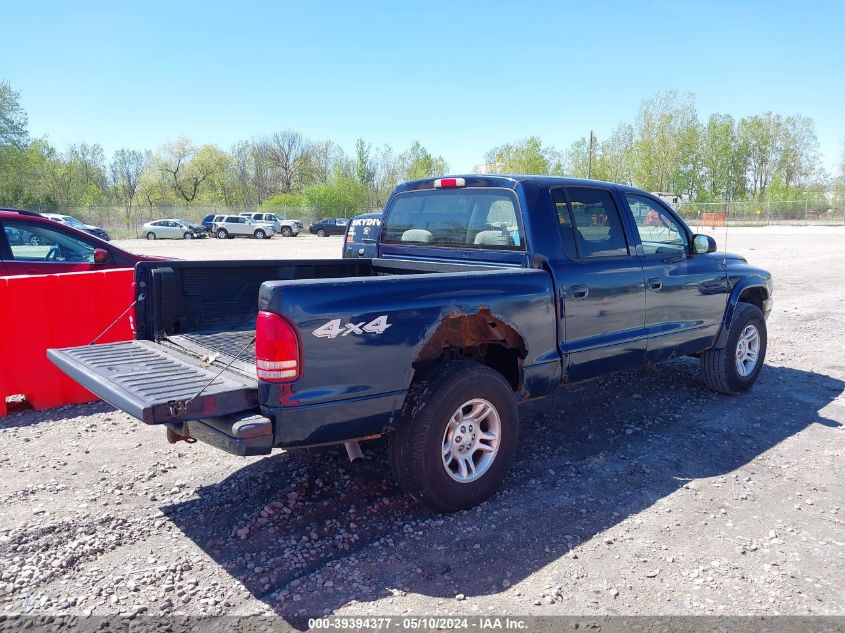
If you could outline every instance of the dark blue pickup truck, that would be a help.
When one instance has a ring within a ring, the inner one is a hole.
[[[239,455],[266,454],[272,449],[344,443],[352,459],[361,452],[357,442],[390,434],[390,462],[400,487],[444,512],[474,506],[495,492],[505,475],[518,439],[518,403],[549,395],[566,384],[683,355],[700,356],[704,383],[719,392],[733,394],[750,389],[762,368],[766,350],[766,318],[771,308],[771,274],[749,265],[743,257],[718,253],[712,237],[694,234],[669,206],[645,191],[608,183],[554,177],[469,175],[412,181],[399,186],[387,202],[375,258],[299,261],[142,262],[136,266],[137,340],[48,351],[53,362],[103,399],[147,423],[166,425],[169,440],[200,440]]]

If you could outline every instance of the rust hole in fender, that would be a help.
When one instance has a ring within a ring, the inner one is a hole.
[[[423,347],[417,359],[418,362],[436,359],[442,356],[447,349],[476,348],[492,344],[506,348],[516,350],[520,359],[525,358],[526,350],[522,336],[511,326],[493,315],[488,308],[481,308],[475,314],[455,313],[446,315],[438,325],[436,330]]]

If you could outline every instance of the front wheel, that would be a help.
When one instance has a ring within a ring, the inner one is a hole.
[[[193,239],[193,234],[189,232],[186,232],[183,234],[183,238],[184,240],[188,240]]]
[[[266,235],[266,234],[263,230],[259,229],[254,232],[254,237],[257,239],[265,239]]]
[[[390,439],[390,462],[395,479],[404,492],[440,511],[451,512],[473,507],[493,495],[504,479],[517,443],[519,422],[516,402],[512,388],[500,373],[486,366],[464,361],[447,362],[412,384],[396,430]]]
[[[321,237],[325,237],[327,236],[327,232],[323,229],[319,229],[317,232],[317,236]]]
[[[294,234],[291,228],[287,226],[283,226],[281,229],[281,233],[283,237],[290,237]]]
[[[720,393],[735,394],[746,391],[753,386],[763,366],[767,345],[767,334],[765,318],[759,307],[746,303],[738,303],[732,318],[726,345],[723,349],[706,351],[701,354],[701,364],[704,381],[709,388]]]
[[[155,240],[156,238],[156,234],[153,232],[148,232],[146,235],[146,239],[149,240]]]

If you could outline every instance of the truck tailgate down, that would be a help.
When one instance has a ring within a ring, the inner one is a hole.
[[[258,408],[257,381],[229,371],[220,374],[220,367],[205,367],[196,359],[151,341],[135,340],[134,341],[48,350],[48,358],[64,372],[105,401],[146,423],[153,424],[199,419],[231,414]],[[202,394],[195,396],[204,387]]]

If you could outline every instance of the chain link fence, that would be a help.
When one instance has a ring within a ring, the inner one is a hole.
[[[728,224],[736,226],[746,226],[781,224],[804,225],[845,225],[845,201],[841,200],[835,201],[824,199],[820,200],[724,202],[705,203],[685,202],[676,209],[686,222],[692,226],[724,226]]]
[[[128,214],[125,208],[117,206],[70,207],[53,212],[74,216],[83,222],[104,228],[115,238],[135,238],[143,236],[142,226],[147,222],[162,219],[179,219],[200,223],[205,216],[221,214],[234,215],[245,212],[273,212],[281,218],[301,220],[307,228],[310,223],[323,217],[350,217],[375,210],[366,208],[348,210],[334,214],[318,212],[308,207],[280,206],[265,208],[253,205],[239,206],[207,205],[173,206],[133,206]],[[845,200],[815,200],[781,201],[713,202],[709,203],[683,202],[677,209],[679,213],[690,226],[747,226],[781,224],[810,225],[845,225]],[[49,209],[33,209],[45,212]]]
[[[143,236],[142,226],[147,222],[164,219],[178,219],[199,224],[207,215],[236,215],[246,212],[258,212],[275,213],[279,218],[300,220],[306,228],[312,222],[324,217],[350,217],[362,213],[370,212],[370,209],[349,210],[335,214],[323,214],[306,207],[276,206],[269,209],[253,205],[237,206],[207,205],[173,206],[146,206],[132,207],[128,214],[124,207],[108,206],[69,207],[57,210],[45,209],[32,209],[40,212],[59,213],[72,216],[85,223],[103,228],[114,238],[138,238]]]

